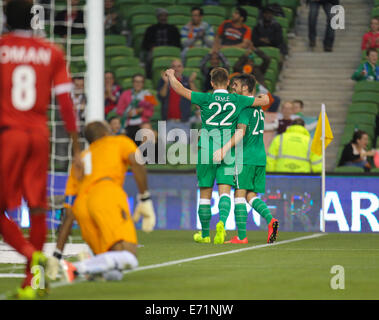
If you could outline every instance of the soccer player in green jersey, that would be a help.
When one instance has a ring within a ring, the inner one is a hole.
[[[272,243],[276,240],[279,224],[277,219],[273,218],[267,206],[261,199],[257,197],[257,193],[265,193],[266,167],[266,154],[263,140],[264,124],[264,113],[260,106],[257,108],[247,108],[242,111],[238,119],[237,130],[234,136],[220,149],[214,153],[214,160],[220,161],[227,153],[232,148],[240,142],[243,143],[243,152],[242,159],[237,157],[235,164],[237,167],[235,197],[235,218],[238,232],[238,236],[233,237],[228,243],[248,243],[246,232],[247,213],[245,200],[265,219],[268,225],[268,237],[267,242]],[[251,75],[244,74],[234,78],[232,86],[233,91],[244,96],[254,96],[255,88],[256,79]],[[237,168],[243,166],[243,169]]]
[[[230,94],[227,90],[229,83],[229,75],[227,70],[223,68],[218,67],[211,70],[211,84],[214,90],[214,93],[208,93],[194,92],[184,87],[176,78],[172,69],[167,70],[165,73],[169,80],[170,85],[177,93],[200,107],[201,112],[202,126],[199,143],[197,170],[198,186],[200,189],[200,197],[198,213],[202,228],[202,230],[194,235],[194,241],[201,243],[210,243],[210,238],[209,229],[211,217],[211,199],[214,181],[218,184],[219,200],[219,212],[220,220],[217,224],[216,229],[216,234],[214,240],[214,244],[223,244],[225,239],[225,224],[230,211],[231,203],[230,195],[231,187],[234,186],[234,171],[233,150],[229,154],[232,161],[228,161],[226,156],[223,161],[216,163],[213,162],[213,150],[219,149],[223,144],[223,140],[228,141],[233,136],[239,115],[244,108],[254,106],[268,104],[270,98],[266,95],[262,95],[258,97],[249,97],[236,94]]]

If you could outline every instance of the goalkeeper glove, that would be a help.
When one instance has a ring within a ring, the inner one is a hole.
[[[47,262],[47,268],[46,273],[48,277],[52,280],[55,280],[60,269],[62,254],[60,250],[56,249],[51,257],[48,257]]]
[[[133,215],[133,219],[136,224],[140,219],[142,214],[142,230],[145,232],[150,232],[153,230],[156,223],[156,218],[152,201],[150,197],[150,193],[147,191],[143,192],[145,193],[137,195],[138,202]]]

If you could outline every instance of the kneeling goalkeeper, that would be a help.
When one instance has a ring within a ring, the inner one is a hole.
[[[138,267],[138,261],[136,256],[137,238],[134,224],[143,216],[142,231],[149,232],[153,230],[156,220],[154,210],[147,187],[147,179],[145,167],[138,163],[139,150],[134,142],[126,136],[112,136],[109,128],[105,123],[97,121],[88,124],[83,132],[90,145],[88,149],[82,152],[81,157],[84,164],[84,173],[72,168],[66,187],[66,208],[66,215],[60,229],[54,254],[48,260],[47,274],[51,279],[55,279],[61,264],[66,280],[71,282],[79,275],[88,275],[101,274],[110,279],[115,280],[122,279],[122,269],[132,269]],[[61,259],[64,247],[75,218],[80,226],[82,237],[96,256],[73,264]],[[132,220],[127,200],[127,195],[123,189],[124,178],[129,166],[131,167],[139,192],[137,205]]]

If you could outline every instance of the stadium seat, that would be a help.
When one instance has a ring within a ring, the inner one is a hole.
[[[153,59],[160,57],[164,57],[179,58],[180,56],[181,51],[180,48],[173,46],[157,46],[159,47],[154,47],[152,54]]]
[[[202,61],[202,57],[190,57],[192,58],[187,58],[186,60],[185,67],[192,68],[200,68],[200,62]]]
[[[334,170],[334,172],[345,173],[364,173],[364,169],[359,167],[353,166],[339,166],[341,167],[336,167]]]
[[[373,168],[369,171],[372,173],[379,173],[379,168]]]
[[[120,85],[123,90],[127,90],[132,88],[132,78],[126,78],[121,81]]]
[[[192,47],[194,48],[189,48],[186,54],[186,58],[188,59],[194,57],[200,57],[202,58],[210,52],[210,50],[209,48],[201,47]]]
[[[132,43],[135,53],[135,54],[138,58],[140,56],[141,46],[146,29],[150,26],[146,24],[144,25],[137,25],[133,30],[132,39]]]
[[[146,0],[116,0],[115,4],[116,4],[117,8],[118,7],[122,5],[140,5],[142,3],[146,3]]]
[[[372,92],[358,92],[353,94],[352,101],[353,103],[360,102],[370,102],[374,103],[379,104],[379,91],[378,93]]]
[[[161,72],[165,70],[170,67],[173,59],[172,57],[159,57],[154,59],[153,58],[152,71],[152,80],[154,88],[156,88],[158,84],[161,77]]]
[[[252,31],[253,29],[257,24],[258,22],[258,19],[257,18],[248,16],[245,23],[247,26],[251,28]]]
[[[133,56],[130,56],[126,57],[113,57],[110,61],[110,66],[112,70],[116,69],[116,68],[129,66],[131,66],[129,67],[138,66],[140,62],[139,59]]]
[[[111,46],[105,48],[105,56],[109,57],[122,56],[134,56],[134,52],[133,48],[128,47],[124,46]]]
[[[104,43],[107,48],[107,46],[126,45],[126,40],[124,36],[115,34],[109,34],[104,36]]]
[[[156,15],[148,14],[140,14],[136,15],[133,15],[130,21],[130,26],[133,30],[139,25],[144,25],[148,22],[150,25],[155,24],[157,23],[157,19]]]
[[[280,24],[283,29],[288,29],[289,27],[289,22],[286,17],[275,16],[274,19]]]
[[[71,51],[71,55],[74,56],[84,56],[85,50],[84,45],[74,45],[76,46],[72,46]]]
[[[371,12],[371,17],[375,17],[379,16],[379,7],[374,8]]]
[[[282,6],[283,7],[287,7],[293,9],[291,10],[296,10],[299,4],[298,0],[268,0],[267,3],[268,4],[278,4]]]
[[[165,7],[169,5],[174,5],[176,2],[176,0],[147,0],[147,3],[153,5],[155,5],[161,7]]]
[[[156,15],[156,11],[157,7],[152,5],[146,4],[144,5],[139,5],[133,6],[131,7],[130,5],[122,6],[122,9],[121,9],[124,16],[129,20],[132,16],[137,15]]]
[[[265,46],[261,47],[258,48],[260,49],[271,58],[275,59],[279,61],[280,61],[281,57],[281,54],[279,49],[275,47]]]
[[[204,5],[206,6],[202,6],[202,8],[205,16],[206,15],[210,15],[219,16],[223,18],[224,20],[226,17],[226,10],[225,8],[221,6],[209,5]]]
[[[377,115],[379,111],[378,112],[379,108],[378,105],[373,103],[354,103],[349,106],[348,113],[358,113],[360,114],[365,113]]]
[[[376,114],[360,113],[350,113],[347,115],[346,122],[348,124],[364,124],[375,125],[376,118]]]
[[[357,92],[366,92],[370,91],[375,92],[379,92],[379,82],[375,81],[359,81],[355,84],[354,89],[354,91]]]
[[[145,75],[145,70],[141,67],[122,67],[115,70],[115,76],[116,80],[120,83],[123,79],[127,78],[131,78],[136,74],[140,74]]]
[[[191,18],[187,16],[183,15],[169,15],[168,18],[168,23],[176,26],[180,33],[181,29],[181,27],[179,27],[179,25],[183,25],[189,22]]]
[[[220,25],[225,19],[220,16],[214,15],[204,15],[203,18],[203,20],[207,22],[214,27],[215,34]]]
[[[191,16],[191,8],[190,6],[172,5],[173,6],[169,6],[166,8],[168,12],[169,16],[172,15],[183,15],[189,17]]]
[[[244,53],[245,55],[245,49],[239,48],[235,48],[231,47],[229,48],[222,48],[220,51],[228,58],[233,58],[231,57],[237,58],[241,57]]]
[[[202,6],[203,4],[203,0],[177,0],[177,4],[180,5],[197,6]]]
[[[240,7],[244,9],[247,11],[248,15],[248,17],[253,17],[257,19],[258,19],[259,15],[259,9],[257,7],[245,5]]]

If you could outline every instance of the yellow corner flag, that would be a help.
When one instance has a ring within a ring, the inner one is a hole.
[[[311,151],[316,154],[318,155],[322,155],[322,112],[320,112],[316,129],[312,143],[311,147]],[[329,122],[326,112],[325,113],[325,150],[327,147],[333,139],[333,135]]]

